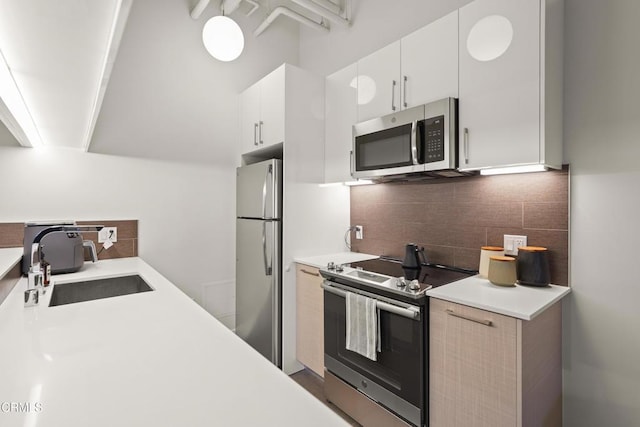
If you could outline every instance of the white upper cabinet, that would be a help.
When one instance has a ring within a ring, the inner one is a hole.
[[[402,108],[409,108],[448,97],[458,98],[458,12],[457,10],[445,16],[401,39],[401,60]]]
[[[260,86],[257,83],[241,93],[240,98],[241,144],[243,154],[259,148],[259,143],[258,136],[260,117]]]
[[[447,97],[458,97],[458,11],[455,11],[358,61],[358,74],[357,79],[358,103],[357,121],[359,122],[378,117],[408,108]]]
[[[326,77],[325,86],[325,183],[351,181],[351,173],[352,125],[357,122],[357,90],[356,86],[357,64],[353,64]]]
[[[356,82],[357,86],[357,121],[359,122],[374,118],[400,110],[400,40],[363,58],[357,62],[358,73]]]
[[[276,144],[284,142],[285,126],[285,67],[281,66],[247,89],[240,95],[241,129],[240,133],[242,153],[246,153]]]
[[[284,142],[285,136],[285,67],[280,67],[273,72],[269,74],[261,80],[261,98],[260,103],[262,123],[259,123],[259,131],[261,131],[261,144],[267,146]]]
[[[511,0],[477,0],[459,9],[459,140],[461,144],[459,162],[461,170],[473,170],[496,167],[546,164],[553,167],[560,167],[562,162],[561,129],[561,20],[558,27],[557,17],[547,22],[547,4],[561,4],[561,1],[527,0],[515,2]]]

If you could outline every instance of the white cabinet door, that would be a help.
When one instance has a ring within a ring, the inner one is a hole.
[[[357,65],[358,69],[357,83],[358,89],[358,122],[376,118],[400,110],[400,41],[397,41],[358,61]]]
[[[260,121],[259,125],[260,145],[262,147],[284,142],[285,132],[285,69],[286,67],[282,66],[277,69],[263,78],[260,82],[261,91],[260,98]]]
[[[357,89],[356,84],[357,64],[355,63],[327,77],[325,84],[325,183],[351,181],[352,126],[357,122]]]
[[[258,139],[258,129],[260,118],[260,91],[259,82],[247,89],[241,94],[240,101],[240,113],[241,131],[240,133],[241,141],[240,145],[243,153],[247,153],[258,148],[259,144]]]
[[[459,88],[460,170],[479,169],[486,167],[536,163],[540,160],[540,2],[536,0],[517,1],[509,0],[477,0],[459,9]]]
[[[409,108],[429,102],[449,97],[458,98],[458,10],[449,14],[401,39],[402,108]]]

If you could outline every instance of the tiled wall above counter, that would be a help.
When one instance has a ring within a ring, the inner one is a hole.
[[[77,221],[78,225],[98,224],[107,227],[118,227],[118,240],[107,250],[101,250],[102,244],[98,244],[98,238],[97,233],[84,233],[82,237],[86,240],[93,240],[99,254],[97,259],[106,259],[130,257],[134,257],[138,255],[138,220],[97,220],[93,221]],[[23,247],[24,231],[24,223],[0,223],[0,248],[17,247]],[[85,260],[89,260],[89,254],[85,252]]]
[[[352,251],[403,258],[405,244],[411,242],[424,246],[428,261],[478,270],[481,245],[503,246],[503,234],[527,235],[529,245],[543,246],[549,249],[552,284],[568,285],[569,183],[569,172],[566,166],[563,170],[537,173],[471,177],[414,182],[391,183],[351,187],[351,225],[364,225],[364,238],[358,241],[352,234]]]

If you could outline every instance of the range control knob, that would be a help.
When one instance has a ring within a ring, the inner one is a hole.
[[[335,263],[333,262],[329,262],[327,265],[327,269],[330,270],[334,270],[335,268]]]
[[[343,272],[344,270],[344,269],[343,265],[339,264],[335,267],[336,272]]]
[[[396,283],[395,281],[397,287],[402,289],[403,288],[406,286],[406,281],[404,277],[400,277],[396,279]]]
[[[408,287],[410,290],[415,291],[419,290],[420,289],[420,285],[418,281],[419,280],[413,280],[409,283]]]

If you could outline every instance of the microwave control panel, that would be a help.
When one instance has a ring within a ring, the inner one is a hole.
[[[445,141],[444,140],[445,116],[439,116],[437,117],[429,118],[424,121],[424,155],[425,163],[430,163],[445,160],[444,146]]]

